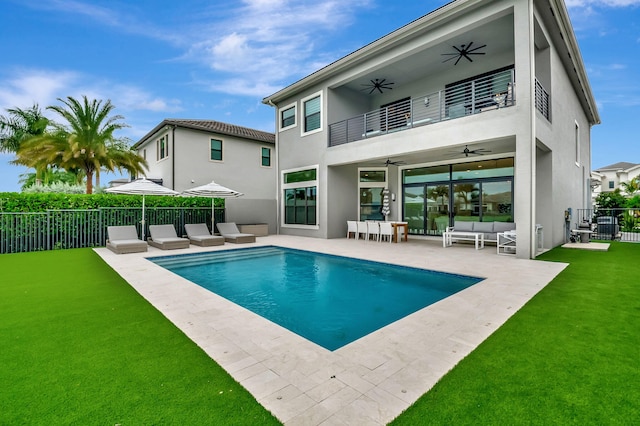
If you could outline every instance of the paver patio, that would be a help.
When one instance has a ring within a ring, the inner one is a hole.
[[[564,269],[566,264],[519,259],[509,256],[498,256],[492,245],[478,251],[467,245],[442,248],[441,239],[423,240],[414,239],[396,244],[348,239],[316,239],[288,236],[259,237],[254,244],[195,247],[167,252],[150,247],[149,252],[117,255],[102,247],[94,250],[142,295],[247,389],[263,405],[286,425],[329,425],[358,424],[382,425],[397,417]],[[454,273],[486,277],[484,281],[393,323],[333,352],[329,351],[150,262],[145,257],[235,249],[265,245],[274,245]]]

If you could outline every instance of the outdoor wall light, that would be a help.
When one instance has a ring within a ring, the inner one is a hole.
[[[396,197],[395,193],[392,193],[391,196],[392,201],[394,202],[396,201]]]
[[[424,106],[427,107],[429,106],[430,100],[428,97],[425,97],[423,103],[424,101]]]

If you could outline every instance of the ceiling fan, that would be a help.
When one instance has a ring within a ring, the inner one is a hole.
[[[377,90],[381,93],[383,93],[383,90],[390,90],[394,89],[390,86],[396,84],[393,82],[386,82],[386,78],[381,80],[376,78],[377,79],[370,80],[370,83],[362,84],[365,88],[361,90],[369,90],[369,94],[370,94]]]
[[[384,164],[386,168],[387,167],[390,165],[394,165],[394,166],[407,164],[405,163],[407,162],[399,160],[395,161],[390,160],[390,158],[388,158]]]
[[[473,61],[470,55],[485,55],[485,52],[477,52],[477,50],[484,48],[487,44],[472,48],[473,42],[469,42],[467,45],[461,44],[459,48],[454,45],[453,48],[456,52],[448,53],[444,53],[440,55],[445,56],[452,56],[449,58],[444,60],[443,63],[451,60],[456,59],[454,65],[457,65],[458,63],[464,56],[468,61],[473,62]]]
[[[465,145],[465,149],[461,152],[466,156],[464,157],[469,157],[470,153],[472,155],[483,155],[487,153],[489,153],[492,151],[483,148],[479,148],[471,150],[468,147],[468,145]]]

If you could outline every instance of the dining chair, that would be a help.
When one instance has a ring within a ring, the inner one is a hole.
[[[379,236],[380,230],[378,222],[372,221],[368,221],[366,222],[367,228],[367,240],[370,240],[372,236],[374,240],[377,241],[379,240]]]
[[[388,242],[392,243],[393,241],[393,228],[390,222],[380,222],[379,226],[380,228],[380,232],[379,241],[382,242],[386,236]]]

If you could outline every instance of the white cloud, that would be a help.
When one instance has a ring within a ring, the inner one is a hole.
[[[217,19],[217,23],[203,26],[197,31],[205,36],[193,44],[186,57],[204,62],[213,70],[223,74],[222,78],[206,86],[211,90],[253,96],[263,96],[276,90],[291,77],[299,77],[316,69],[319,59],[325,59],[324,65],[335,59],[334,54],[321,53],[321,47],[333,34],[352,23],[354,10],[370,5],[368,0],[345,2],[330,0],[305,1],[285,0],[245,0],[242,7]]]
[[[95,77],[85,75],[73,71],[65,70],[60,71],[36,69],[15,69],[7,76],[0,76],[0,109],[3,113],[7,108],[27,108],[36,103],[44,110],[46,106],[59,103],[55,99],[70,96],[78,98],[82,96],[98,99],[110,99],[119,111],[134,111],[175,112],[181,109],[181,101],[174,99],[163,99],[135,86],[116,83],[109,81],[96,81]]]

